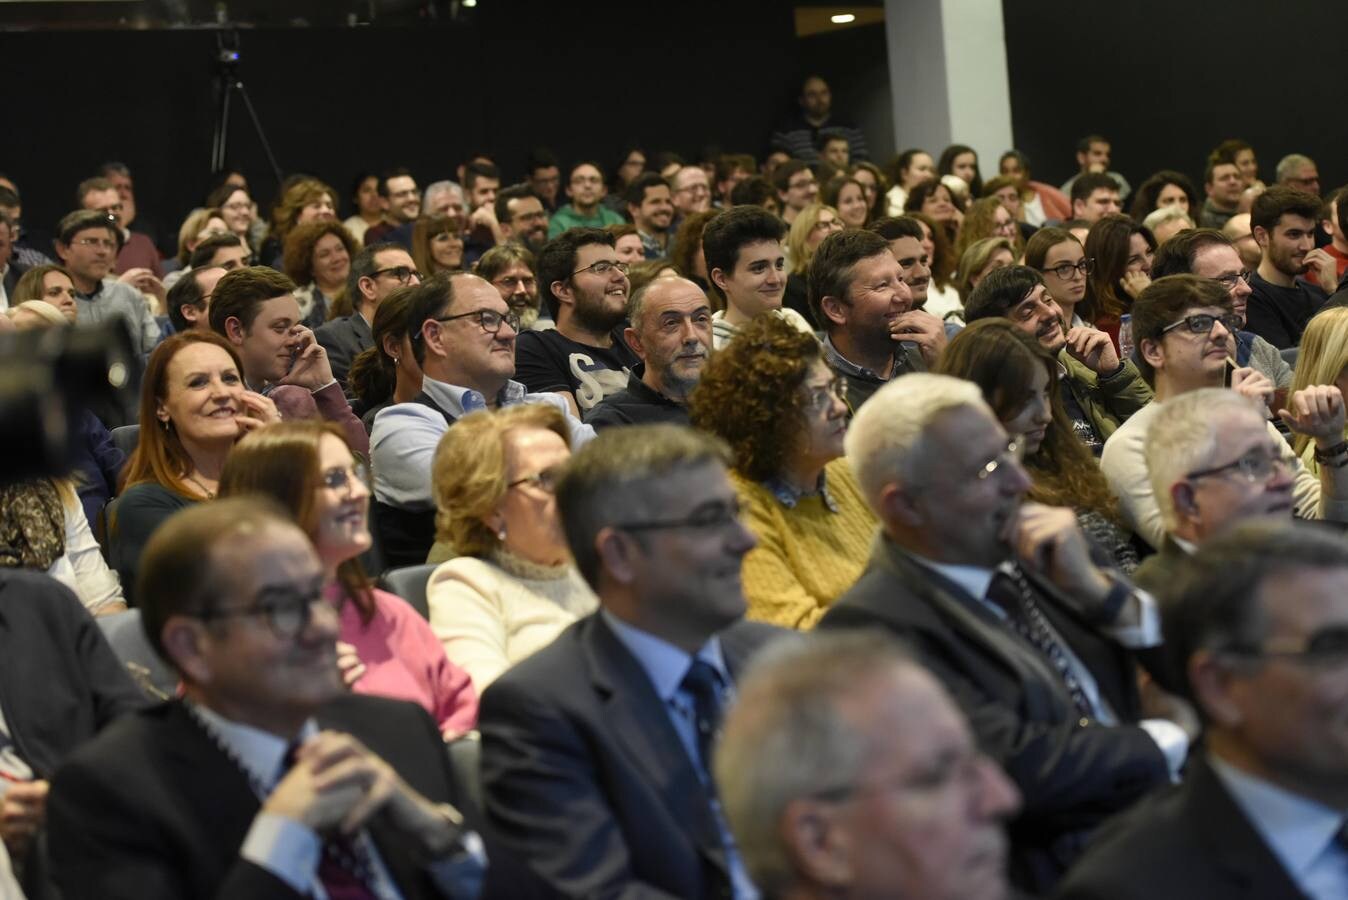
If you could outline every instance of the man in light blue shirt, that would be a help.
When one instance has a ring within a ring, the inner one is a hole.
[[[574,447],[594,437],[594,429],[571,416],[569,404],[557,393],[531,393],[512,377],[515,372],[515,342],[520,321],[491,283],[473,274],[457,274],[432,280],[417,288],[408,303],[408,328],[414,355],[423,373],[423,391],[412,401],[391,406],[376,415],[369,440],[374,474],[374,523],[388,562],[393,566],[423,563],[434,538],[434,500],[431,474],[436,448],[453,421],[471,412],[531,402],[552,404],[567,416]]]
[[[1194,703],[1206,725],[1205,754],[1191,760],[1183,785],[1143,803],[1106,828],[1064,883],[1060,897],[1100,900],[1179,900],[1200,897],[1327,900],[1348,897],[1348,852],[1344,838],[1348,812],[1348,548],[1340,536],[1309,526],[1265,519],[1244,524],[1199,546],[1192,556],[1176,555],[1167,570],[1162,598],[1167,649],[1187,697]]]
[[[502,675],[483,694],[480,716],[484,802],[489,835],[559,896],[757,898],[723,815],[709,761],[722,712],[748,657],[781,630],[740,620],[746,611],[740,580],[741,560],[756,541],[739,521],[737,497],[727,477],[728,452],[720,442],[680,425],[651,425],[608,429],[573,457],[557,487],[557,502],[575,564],[600,598],[601,610],[575,623],[549,645]]]

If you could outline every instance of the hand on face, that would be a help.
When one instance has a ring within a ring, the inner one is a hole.
[[[917,344],[924,359],[929,366],[935,364],[948,343],[943,320],[923,310],[911,309],[893,319],[890,323],[891,338],[897,341],[908,341]]]
[[[1107,333],[1087,326],[1076,326],[1067,331],[1065,348],[1069,355],[1081,362],[1098,375],[1110,375],[1120,368],[1120,359],[1111,339]]]
[[[1266,376],[1249,367],[1243,367],[1232,370],[1230,387],[1238,393],[1250,400],[1261,415],[1265,415],[1268,409],[1268,405],[1274,395],[1275,387],[1272,381]]]
[[[1131,271],[1125,273],[1120,279],[1120,285],[1127,295],[1134,300],[1152,283],[1148,274],[1140,271]]]
[[[306,327],[297,324],[291,331],[294,342],[293,348],[294,360],[288,373],[276,383],[295,385],[314,390],[320,389],[333,381],[332,372],[325,348],[317,342],[312,331]]]
[[[239,436],[267,425],[281,422],[282,418],[274,402],[269,398],[255,392],[245,390],[240,395],[242,409],[234,417],[239,429]]]
[[[1068,593],[1093,598],[1103,597],[1113,585],[1093,563],[1087,542],[1082,533],[1073,510],[1025,501],[1007,521],[1005,536],[1012,553],[1026,568],[1042,574],[1056,586]]]

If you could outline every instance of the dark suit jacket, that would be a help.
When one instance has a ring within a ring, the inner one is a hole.
[[[65,900],[177,900],[212,897],[257,900],[295,900],[301,896],[274,875],[240,858],[238,852],[260,805],[241,770],[224,755],[178,701],[171,701],[123,718],[75,753],[57,773],[47,802],[52,864]],[[359,695],[345,695],[325,707],[317,717],[321,727],[348,732],[391,765],[411,787],[433,801],[457,804],[447,754],[433,720],[415,704]],[[376,816],[368,827],[383,859],[407,900],[440,896],[404,846],[405,842]]]
[[[1104,818],[1126,807],[1169,778],[1164,754],[1145,731],[1135,726],[1082,726],[1060,680],[1042,657],[961,588],[917,562],[887,539],[881,538],[866,572],[821,620],[820,627],[887,627],[907,640],[919,658],[947,687],[965,712],[982,748],[1001,764],[1023,793],[1023,811],[1011,824],[1013,874],[1018,884],[1036,892],[1051,884],[1079,852],[1091,830]],[[1044,582],[1025,573],[1042,598],[1041,609],[1098,681],[1102,695],[1125,722],[1139,715],[1135,668],[1129,653],[1094,632],[1073,609],[1073,602]]]
[[[314,335],[318,343],[326,349],[333,376],[342,386],[344,392],[350,397],[347,379],[354,358],[365,350],[373,346],[373,338],[370,326],[358,312],[351,315],[331,320],[315,330]]]
[[[482,735],[482,775],[488,833],[545,882],[557,897],[683,898],[730,897],[731,885],[722,841],[708,795],[645,672],[598,613],[575,622],[550,645],[503,674],[483,694],[478,725]],[[783,630],[743,621],[721,633],[724,656],[733,679],[751,653]]]
[[[1304,896],[1207,763],[1197,754],[1190,763],[1185,783],[1146,800],[1100,830],[1092,846],[1063,881],[1057,896],[1060,900],[1196,900],[1201,897],[1228,900],[1304,900]]]
[[[26,266],[21,265],[11,256],[8,266],[4,276],[3,283],[6,295],[9,299],[9,305],[14,306],[13,294],[17,286],[18,281],[27,270]]]

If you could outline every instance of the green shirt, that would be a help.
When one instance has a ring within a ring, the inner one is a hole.
[[[587,217],[581,215],[570,203],[560,207],[551,217],[548,232],[549,240],[572,228],[581,227],[601,228],[609,225],[624,224],[625,220],[617,213],[600,203],[596,208],[595,214]]]

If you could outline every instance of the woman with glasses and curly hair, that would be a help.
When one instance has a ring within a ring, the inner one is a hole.
[[[1008,433],[1020,436],[1025,467],[1034,482],[1028,498],[1046,505],[1072,507],[1084,532],[1109,554],[1116,569],[1126,573],[1136,568],[1139,560],[1133,537],[1123,524],[1117,501],[1090,451],[1078,439],[1062,404],[1058,381],[1061,369],[1055,357],[1006,318],[989,318],[973,322],[950,341],[937,367],[937,372],[975,382]]]
[[[731,477],[743,508],[746,524],[759,540],[743,561],[742,580],[751,618],[799,629],[810,629],[863,572],[874,540],[875,520],[842,453],[849,415],[841,380],[825,363],[819,341],[775,316],[761,316],[744,326],[730,343],[713,355],[689,401],[691,424],[728,442],[733,456]]]
[[[403,599],[372,587],[358,558],[372,546],[368,522],[368,470],[355,458],[340,428],[324,421],[302,421],[274,425],[247,436],[234,448],[220,478],[221,497],[259,494],[275,500],[310,538],[324,568],[324,597],[339,611],[339,667],[352,691],[416,702],[435,718],[446,741],[472,730],[477,716],[477,695],[467,674],[449,661],[427,622]]]

